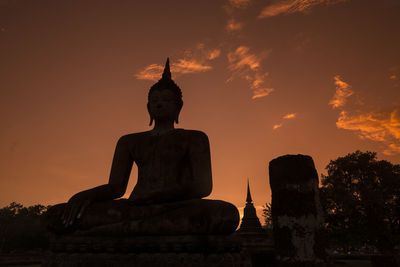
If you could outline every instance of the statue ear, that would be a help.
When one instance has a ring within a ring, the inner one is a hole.
[[[177,125],[179,123],[178,119],[179,115],[179,112],[177,112],[177,113],[174,120]]]
[[[147,102],[147,107],[150,117],[150,121],[149,126],[151,126],[153,122],[154,119],[151,113],[150,108],[149,102],[148,104]]]
[[[178,104],[178,109],[176,113],[175,118],[174,120],[177,125],[179,122],[178,117],[179,119],[179,115],[183,105],[183,102],[182,102]]]

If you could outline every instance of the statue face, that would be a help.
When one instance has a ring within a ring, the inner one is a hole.
[[[157,90],[153,92],[150,96],[149,101],[149,111],[152,116],[155,120],[165,120],[167,119],[174,120],[178,111],[178,107],[175,94],[169,90]]]

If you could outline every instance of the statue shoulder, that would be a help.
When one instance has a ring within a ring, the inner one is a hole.
[[[119,138],[118,143],[125,144],[129,144],[131,145],[136,143],[142,138],[149,135],[149,132],[147,131],[145,132],[133,133],[124,135]]]
[[[208,143],[209,141],[207,134],[201,131],[197,130],[182,130],[185,136],[189,139],[193,141],[202,142]]]

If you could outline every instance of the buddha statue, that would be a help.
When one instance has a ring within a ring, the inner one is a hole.
[[[203,199],[211,193],[212,187],[212,179],[209,143],[207,135],[200,131],[175,128],[183,104],[181,90],[171,78],[168,58],[162,78],[149,89],[147,107],[150,117],[150,126],[154,123],[154,129],[145,132],[135,133],[122,136],[117,143],[108,183],[91,189],[80,192],[71,197],[67,203],[57,204],[49,209],[47,215],[47,224],[49,229],[58,234],[103,235],[186,235],[209,234],[228,234],[235,231],[239,222],[239,214],[237,208],[230,203],[219,200]],[[138,179],[133,191],[128,199],[120,198],[125,194],[133,162],[138,166]]]

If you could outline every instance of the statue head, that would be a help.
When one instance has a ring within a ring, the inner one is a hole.
[[[181,90],[176,83],[172,80],[171,75],[169,63],[169,58],[167,58],[166,64],[161,79],[150,88],[148,95],[148,101],[147,108],[150,115],[150,125],[152,125],[153,120],[165,118],[173,119],[177,124],[180,111],[183,105],[182,96]]]

